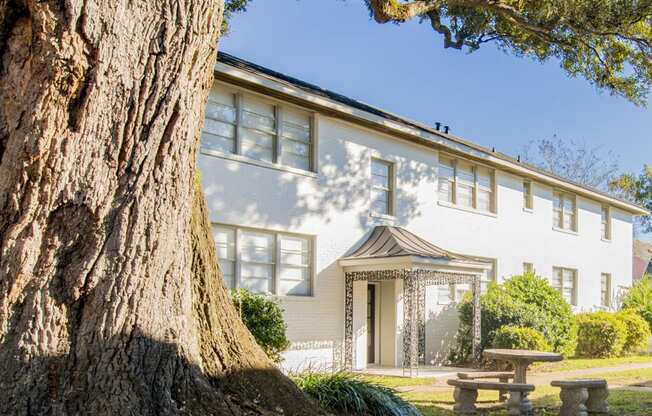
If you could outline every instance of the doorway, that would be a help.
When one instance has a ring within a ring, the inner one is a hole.
[[[368,284],[367,289],[367,363],[372,364],[376,363],[376,333],[377,311],[377,306],[376,298],[377,300],[376,285],[374,284]]]

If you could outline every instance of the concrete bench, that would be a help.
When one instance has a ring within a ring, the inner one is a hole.
[[[492,372],[463,372],[457,373],[457,378],[465,380],[488,379],[497,379],[501,382],[508,383],[510,379],[514,378],[514,372],[498,371]],[[507,391],[501,390],[499,393],[499,401],[507,401]]]
[[[448,384],[455,387],[454,396],[455,400],[455,404],[453,409],[456,414],[474,414],[478,411],[475,404],[478,396],[478,390],[490,390],[505,391],[509,392],[510,396],[505,406],[510,416],[529,415],[533,410],[532,404],[526,395],[535,389],[534,385],[515,383],[508,383],[480,380],[468,380],[452,379],[447,381]]]
[[[589,414],[608,414],[608,406],[606,401],[608,394],[608,386],[606,380],[598,379],[580,379],[578,380],[573,380],[555,381],[551,382],[552,386],[561,388],[560,397],[562,404],[560,411],[560,416],[586,416]]]

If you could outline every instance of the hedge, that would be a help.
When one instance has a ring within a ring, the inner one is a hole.
[[[637,282],[627,293],[624,297],[622,303],[622,310],[631,310],[635,312],[644,319],[646,320],[651,331],[652,329],[652,275],[647,275]]]
[[[287,326],[284,321],[283,315],[283,311],[277,302],[265,296],[254,294],[244,289],[232,290],[232,299],[235,307],[241,314],[241,318],[257,342],[263,349],[270,359],[277,363],[281,361],[281,353],[290,346],[290,342],[286,336]]]
[[[646,348],[649,340],[652,335],[649,327],[646,321],[632,310],[625,310],[616,314],[616,318],[620,320],[625,325],[626,331],[626,339],[623,348],[623,353],[625,354],[636,353]]]
[[[622,352],[627,340],[627,327],[615,314],[606,312],[593,312],[577,314],[578,335],[577,356],[589,358],[606,358],[619,356]]]
[[[495,348],[531,350],[540,351],[551,351],[552,349],[543,335],[537,330],[529,328],[510,326],[503,326],[495,332],[492,346]]]
[[[522,276],[515,276],[500,285],[491,284],[487,292],[481,296],[482,317],[481,322],[481,349],[492,346],[497,331],[503,326],[525,327],[535,329],[543,335],[553,351],[568,357],[574,354],[577,341],[577,326],[570,306],[555,289],[550,286],[547,280],[537,277],[532,274],[526,274]],[[461,324],[457,337],[458,344],[449,357],[452,362],[464,362],[469,360],[471,351],[473,312],[471,295],[467,294],[459,306]]]

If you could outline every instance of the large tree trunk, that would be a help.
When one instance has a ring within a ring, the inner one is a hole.
[[[271,365],[234,312],[218,270],[203,195],[195,190],[195,163],[204,104],[212,78],[224,0],[64,0],[58,1],[0,0],[0,367],[0,414],[174,415],[179,414],[316,414],[316,407]]]

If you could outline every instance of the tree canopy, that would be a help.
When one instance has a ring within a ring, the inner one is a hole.
[[[640,174],[625,174],[609,182],[609,187],[612,192],[616,193],[625,198],[640,205],[652,213],[652,166],[645,165]],[[638,224],[638,230],[647,233],[652,233],[652,217],[648,215],[640,218]]]
[[[638,105],[645,105],[652,82],[652,0],[416,0],[405,2],[397,0],[365,0],[372,16],[379,23],[393,23],[400,24],[416,18],[429,23],[434,31],[443,37],[444,47],[474,51],[486,43],[494,43],[507,52],[520,56],[546,61],[552,58],[559,59],[563,70],[572,77],[581,76],[600,89],[622,96]]]
[[[551,139],[541,139],[530,142],[524,149],[524,161],[548,171],[581,184],[604,190],[607,190],[609,183],[614,180],[619,169],[618,157],[612,151],[604,151],[598,146],[591,146],[584,142],[563,139],[555,137]]]

